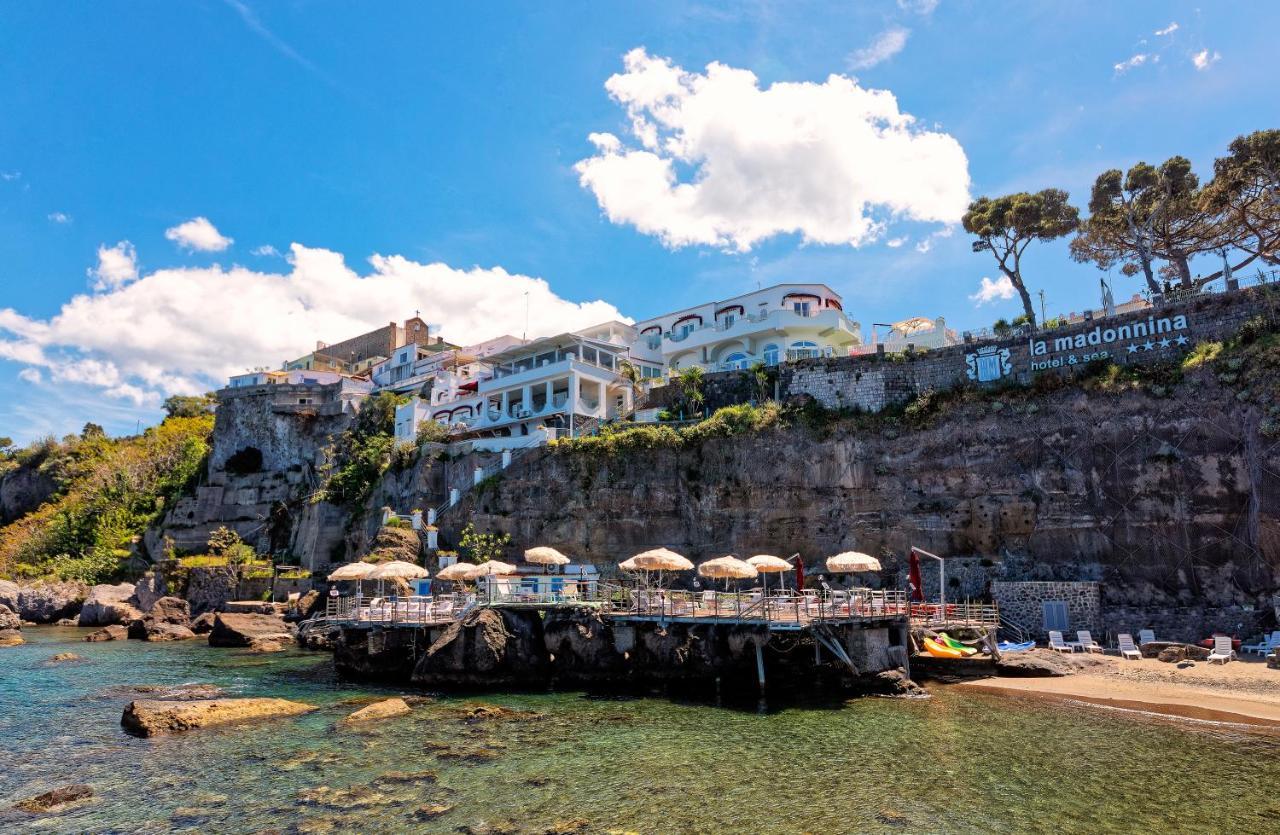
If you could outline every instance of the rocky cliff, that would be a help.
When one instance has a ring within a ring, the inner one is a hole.
[[[815,428],[796,425],[755,434],[624,454],[567,449],[513,465],[488,490],[473,492],[441,519],[446,538],[469,520],[482,529],[509,532],[518,545],[549,544],[577,557],[608,564],[649,547],[663,544],[697,559],[729,553],[802,553],[812,571],[822,556],[852,548],[884,557],[886,581],[896,580],[910,545],[955,558],[948,593],[982,595],[990,579],[1103,579],[1112,598],[1140,605],[1194,600],[1213,605],[1268,604],[1280,567],[1280,446],[1267,421],[1277,407],[1266,390],[1247,392],[1206,368],[1168,385],[1113,382],[1038,392],[1028,389],[954,397],[918,427],[909,421],[856,417]]]

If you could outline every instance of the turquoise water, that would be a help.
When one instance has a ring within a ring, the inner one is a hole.
[[[332,678],[329,656],[296,652],[266,656],[200,644],[84,643],[77,629],[26,629],[27,645],[0,651],[0,730],[6,765],[0,769],[0,807],[66,783],[87,783],[95,789],[94,800],[47,817],[0,811],[0,830],[42,832],[448,832],[832,833],[847,832],[1280,832],[1280,739],[1228,727],[1147,720],[1094,708],[943,689],[927,700],[864,699],[842,704],[761,712],[649,699],[593,699],[579,693],[442,698],[416,706],[412,716],[364,729],[343,729],[335,723],[369,698],[401,691],[343,685]],[[214,683],[234,695],[303,699],[322,708],[306,716],[145,740],[122,734],[118,720],[136,685],[176,685]],[[464,723],[458,709],[480,702],[539,713],[539,720]],[[50,655],[76,651],[85,661],[50,663]]]

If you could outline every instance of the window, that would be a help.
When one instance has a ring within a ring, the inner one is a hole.
[[[765,346],[763,353],[763,359],[766,366],[776,366],[779,361],[779,346],[775,344],[770,344]]]
[[[736,320],[736,316],[733,314],[725,314],[722,318],[722,325],[724,329],[731,328]]]
[[[810,317],[811,303],[806,301],[807,302],[793,302],[793,311],[804,317]]]
[[[726,369],[741,370],[748,368],[748,356],[742,352],[734,352],[725,357],[723,364]]]
[[[694,330],[695,326],[693,323],[689,322],[681,325],[678,332],[682,337],[688,335]]]
[[[811,341],[798,341],[792,343],[787,352],[787,360],[794,360],[816,358],[822,355],[817,344]]]

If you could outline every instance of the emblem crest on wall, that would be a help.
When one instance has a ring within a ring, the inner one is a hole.
[[[1012,365],[1010,359],[1010,349],[996,346],[985,346],[965,355],[968,378],[977,382],[986,382],[1000,379],[1012,373]]]

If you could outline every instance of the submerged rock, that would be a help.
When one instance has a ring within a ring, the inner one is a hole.
[[[0,629],[0,647],[11,647],[21,645],[25,643],[20,631],[17,629]]]
[[[391,801],[386,795],[366,786],[355,786],[343,789],[323,785],[299,791],[297,795],[300,803],[334,809],[347,809],[381,805]]]
[[[128,629],[128,637],[132,639],[156,642],[176,641],[191,639],[197,637],[194,632],[184,625],[154,621],[148,617],[131,622]]]
[[[255,639],[273,638],[281,638],[292,642],[292,634],[289,627],[281,617],[271,615],[220,613],[215,616],[212,627],[208,634],[209,645],[216,647],[250,647]]]
[[[449,804],[444,804],[434,803],[420,806],[411,813],[409,817],[413,820],[420,822],[432,820],[440,817],[453,810],[454,806]]]
[[[407,715],[411,713],[411,707],[401,698],[391,698],[371,704],[352,713],[342,720],[344,724],[381,720]]]
[[[84,637],[83,641],[90,642],[98,642],[116,640],[124,640],[128,638],[128,631],[127,627],[117,624],[113,624],[104,627]]]
[[[94,793],[93,789],[89,786],[81,784],[74,784],[61,787],[22,801],[15,804],[15,809],[34,814],[50,811],[62,805],[92,797]]]
[[[272,636],[258,637],[251,640],[249,646],[250,650],[256,653],[273,653],[286,651],[294,645],[293,639],[289,636],[285,635],[276,635]]]
[[[372,782],[376,784],[393,784],[436,783],[439,775],[433,771],[425,770],[413,772],[390,771],[376,777]]]
[[[486,704],[459,707],[455,712],[464,724],[476,724],[488,721],[530,721],[544,718],[543,714],[532,711],[521,710]]]
[[[189,626],[191,618],[190,606],[187,601],[181,598],[172,596],[165,596],[155,601],[151,608],[147,613],[147,617],[158,623],[165,623],[178,625]]]
[[[160,700],[134,700],[125,709],[120,722],[127,732],[140,736],[152,736],[257,719],[300,715],[318,709],[313,705],[277,698],[234,698],[182,701]]]
[[[56,654],[50,658],[50,662],[63,662],[84,660],[83,657],[75,653],[69,652],[64,652]]]

